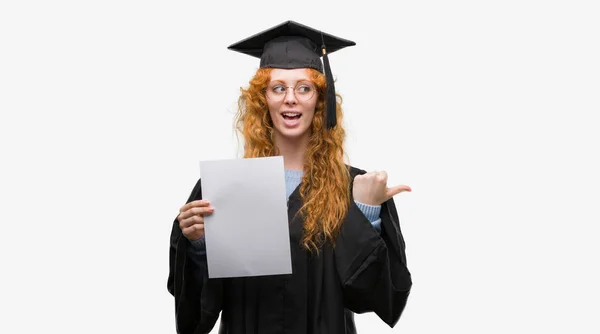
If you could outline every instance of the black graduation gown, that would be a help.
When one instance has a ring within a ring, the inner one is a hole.
[[[173,224],[170,242],[170,268],[167,285],[169,292],[174,296],[177,332],[181,334],[208,333],[214,326],[221,311],[220,334],[262,334],[279,333],[302,334],[344,334],[357,333],[354,324],[353,313],[375,312],[391,328],[397,323],[405,307],[412,283],[410,273],[406,266],[405,247],[393,198],[382,204],[381,215],[381,233],[377,232],[352,200],[338,237],[335,247],[323,246],[319,255],[313,254],[303,249],[300,244],[303,221],[301,217],[296,215],[302,204],[298,186],[290,196],[288,210],[293,274],[251,277],[208,279],[206,260],[200,261],[205,265],[199,266],[189,259],[189,241],[182,233],[175,218]],[[201,198],[201,184],[199,179],[187,202]],[[350,166],[351,180],[358,174],[364,174],[364,171]]]

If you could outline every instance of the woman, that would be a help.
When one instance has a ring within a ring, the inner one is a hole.
[[[236,123],[245,140],[244,158],[283,155],[288,199],[288,213],[293,274],[287,275],[208,279],[204,241],[204,216],[218,210],[202,199],[200,179],[174,222],[171,237],[168,289],[175,298],[177,329],[179,333],[209,333],[221,313],[220,333],[355,333],[353,313],[374,312],[391,327],[396,324],[405,306],[412,283],[406,264],[404,240],[401,233],[393,196],[410,188],[406,186],[387,187],[386,172],[367,172],[344,164],[342,116],[340,102],[336,98],[327,54],[355,43],[313,29],[294,22],[289,21],[232,45],[231,49],[261,58],[261,65],[247,89],[242,89]],[[321,48],[325,67],[320,65]]]

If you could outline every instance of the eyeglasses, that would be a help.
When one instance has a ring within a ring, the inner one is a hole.
[[[289,89],[293,88],[294,92],[294,96],[300,101],[304,102],[310,100],[314,96],[316,89],[315,85],[311,82],[302,81],[298,83],[294,86],[286,86],[281,83],[277,83],[271,84],[266,88],[266,96],[271,100],[277,102],[283,101]]]

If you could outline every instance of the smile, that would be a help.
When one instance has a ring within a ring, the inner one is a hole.
[[[301,113],[289,112],[286,112],[282,113],[283,118],[286,119],[292,120],[293,119],[299,119],[302,115]]]

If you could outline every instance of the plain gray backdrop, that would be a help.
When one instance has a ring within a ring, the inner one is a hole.
[[[170,226],[199,176],[199,161],[237,157],[241,153],[231,125],[240,88],[246,86],[258,66],[258,60],[225,49],[232,43],[289,19],[356,41],[357,45],[330,55],[337,91],[343,96],[349,163],[365,170],[387,170],[390,185],[408,184],[414,191],[394,196],[407,246],[408,265],[415,283],[405,311],[394,330],[371,314],[356,316],[359,333],[598,333],[599,288],[598,255],[599,192],[600,26],[598,5],[593,1],[364,1],[239,2],[223,1],[14,1],[0,3],[0,108],[1,282],[2,333],[175,333],[173,299],[166,289]]]

